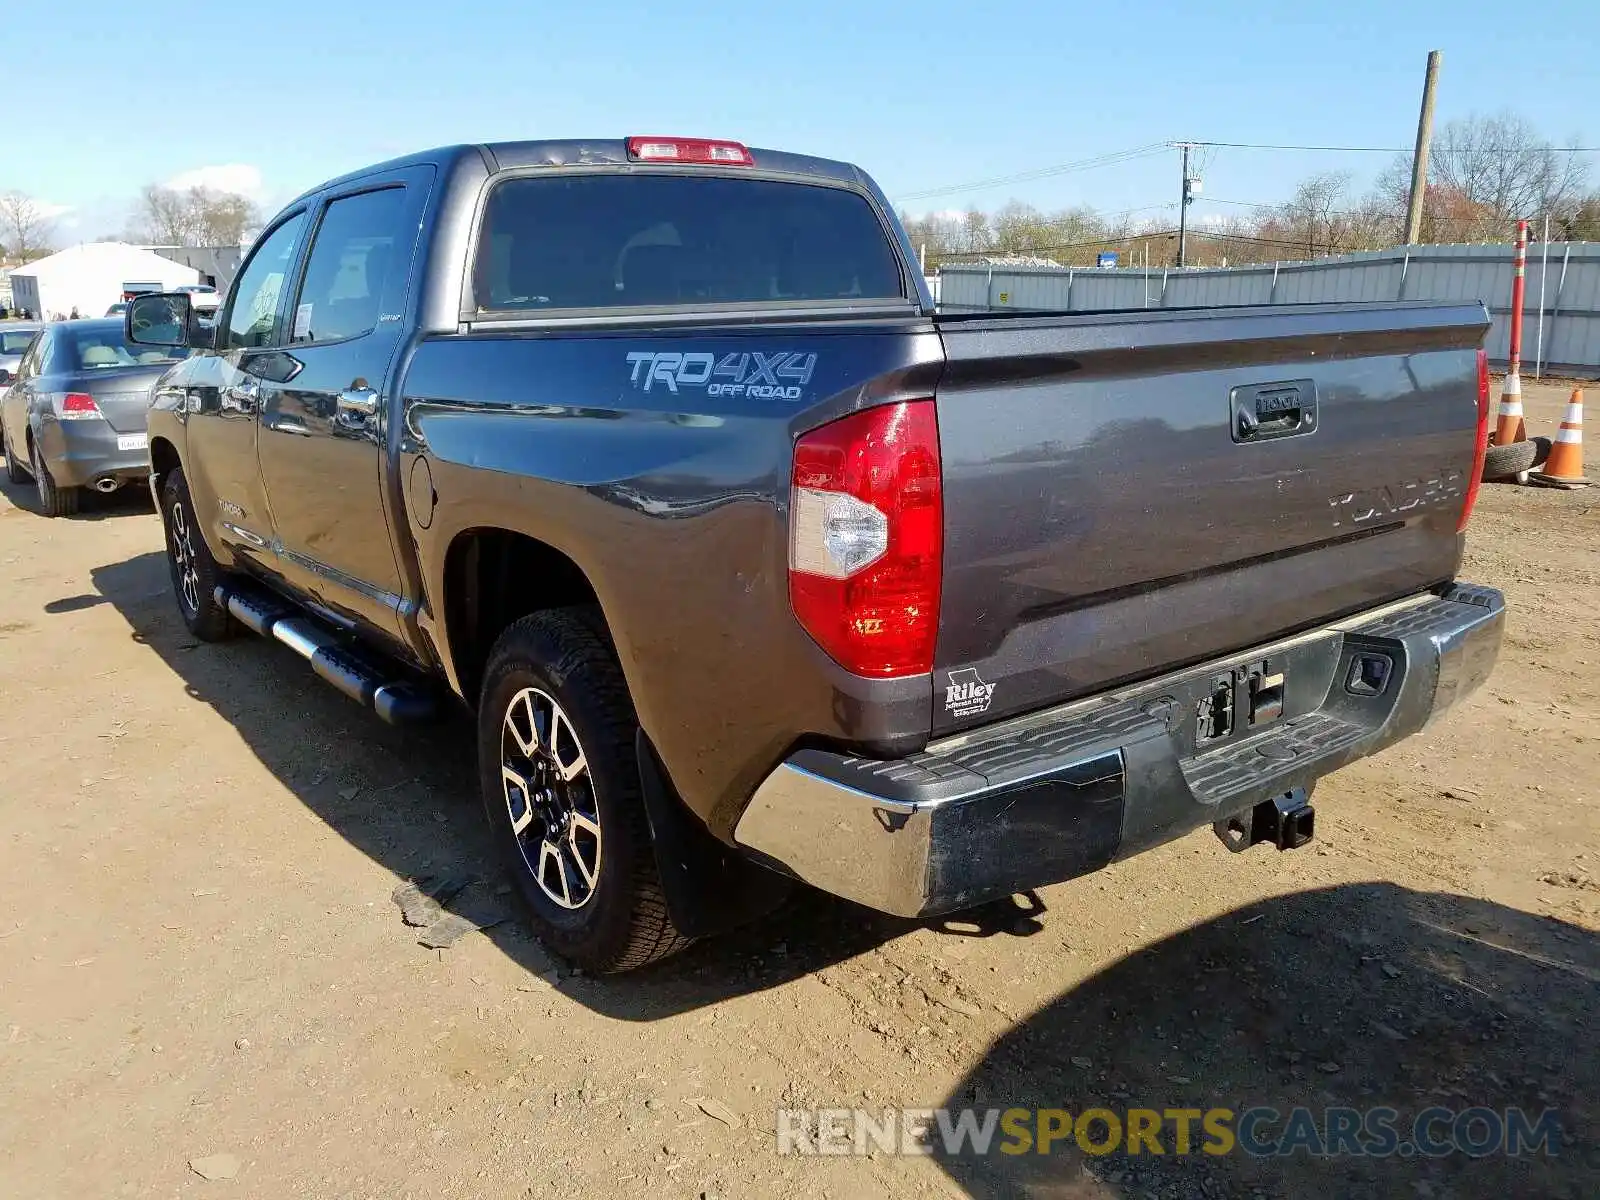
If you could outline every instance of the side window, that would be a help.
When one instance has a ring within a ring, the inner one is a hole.
[[[219,342],[219,349],[264,347],[282,344],[279,307],[284,282],[292,268],[307,216],[303,211],[279,225],[261,244],[235,283],[225,330]]]
[[[42,364],[48,351],[48,346],[51,339],[48,331],[41,331],[32,341],[23,360],[19,365],[19,372],[26,378],[32,378],[41,373]]]
[[[290,342],[321,342],[353,338],[371,331],[378,322],[387,283],[403,282],[410,245],[400,238],[405,206],[405,190],[399,186],[337,199],[328,205],[314,237],[301,288],[295,307]]]

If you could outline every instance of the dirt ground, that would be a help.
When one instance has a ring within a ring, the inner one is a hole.
[[[513,922],[438,951],[423,949],[389,897],[406,877],[480,872],[496,884],[463,727],[396,733],[315,680],[287,651],[257,639],[198,646],[183,631],[170,596],[157,519],[138,496],[95,504],[78,520],[45,521],[16,487],[0,500],[0,1194],[9,1197],[858,1197],[1587,1196],[1600,1193],[1600,815],[1600,488],[1593,494],[1485,487],[1463,576],[1506,590],[1509,636],[1490,684],[1428,733],[1325,780],[1316,795],[1320,839],[1305,851],[1230,855],[1207,831],[1040,895],[1041,914],[1007,906],[943,928],[889,920],[816,895],[648,974],[605,981],[565,973]],[[779,1156],[774,1135],[778,1107],[882,1106],[1358,1106],[1554,1109],[1563,1129],[1554,1157],[1337,1159],[1055,1154],[968,1158]],[[1529,388],[1531,431],[1553,432],[1565,391]]]

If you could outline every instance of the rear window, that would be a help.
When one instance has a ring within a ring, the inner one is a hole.
[[[0,354],[13,355],[19,355],[25,351],[37,331],[33,328],[17,330],[0,330]]]
[[[900,271],[882,223],[863,196],[836,188],[748,179],[631,174],[510,179],[495,186],[490,196],[478,247],[473,289],[479,311],[892,300],[904,298]]]
[[[60,331],[54,347],[51,372],[90,372],[164,363],[187,357],[187,349],[130,344],[126,341],[122,323],[113,325],[82,327]]]

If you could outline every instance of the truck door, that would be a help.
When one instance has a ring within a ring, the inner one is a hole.
[[[190,357],[170,378],[170,387],[183,391],[188,450],[184,467],[194,507],[209,543],[223,560],[247,559],[269,574],[278,572],[272,545],[274,530],[257,468],[257,413],[263,388],[283,372],[282,346],[288,332],[285,306],[296,263],[303,252],[309,212],[301,207],[283,217],[259,239],[240,272],[216,324],[215,348]]]
[[[411,281],[421,215],[434,172],[425,166],[367,178],[345,191],[331,193],[323,200],[303,272],[288,310],[291,323],[286,349],[293,375],[262,390],[258,456],[278,541],[279,568],[293,586],[309,594],[334,614],[398,638],[405,590],[384,489],[390,372],[404,334],[402,315]]]

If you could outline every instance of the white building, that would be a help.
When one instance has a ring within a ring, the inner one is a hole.
[[[138,247],[115,242],[96,242],[74,246],[15,269],[11,276],[14,307],[31,310],[35,316],[45,319],[68,316],[75,307],[81,317],[99,317],[122,298],[125,284],[157,285],[160,291],[200,282],[200,271]]]

